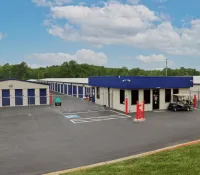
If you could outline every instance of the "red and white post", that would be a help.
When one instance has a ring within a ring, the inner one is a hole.
[[[49,95],[50,105],[54,104],[53,103],[53,98],[51,90],[50,92],[50,97]]]
[[[128,114],[129,112],[128,101],[128,97],[126,97],[125,100],[125,113]]]
[[[144,110],[145,112],[145,105],[144,100],[140,105],[138,101],[137,100],[136,105],[136,118],[133,120],[136,122],[140,122],[145,121]]]
[[[195,110],[197,107],[197,98],[195,93],[194,98],[193,106]]]

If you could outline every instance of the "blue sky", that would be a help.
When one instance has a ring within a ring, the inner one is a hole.
[[[32,67],[44,66],[56,64],[60,64],[65,61],[75,60],[79,63],[84,63],[114,67],[119,67],[126,66],[129,68],[139,67],[145,69],[159,69],[165,67],[165,59],[168,59],[169,67],[173,68],[184,67],[190,67],[200,70],[200,17],[199,13],[200,1],[196,0],[191,1],[187,0],[183,1],[179,0],[141,0],[101,1],[89,0],[85,1],[71,0],[2,0],[0,8],[0,56],[1,64],[8,63],[13,64],[25,61]]]

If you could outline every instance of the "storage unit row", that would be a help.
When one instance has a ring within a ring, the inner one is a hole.
[[[0,89],[0,106],[19,106],[36,105],[45,105],[49,104],[49,92],[48,88],[44,88],[36,89],[32,88],[34,89]]]
[[[59,93],[68,95],[73,96],[79,98],[86,98],[87,96],[91,96],[95,95],[93,93],[93,88],[86,85],[78,84],[80,85],[76,84],[70,84],[62,83],[58,83],[52,82],[54,83],[49,83],[49,89],[54,92],[58,92]],[[94,102],[94,99],[93,100]]]

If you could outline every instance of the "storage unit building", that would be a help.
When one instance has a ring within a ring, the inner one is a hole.
[[[167,109],[168,105],[172,99],[172,94],[183,93],[190,93],[190,89],[193,85],[193,77],[151,77],[137,76],[139,77],[133,76],[108,76],[106,77],[89,77],[89,86],[96,87],[92,89],[92,98],[94,102],[101,105],[105,105],[112,108],[117,110],[124,111],[125,107],[124,102],[126,97],[128,97],[129,103],[129,112],[136,112],[136,102],[139,101],[140,103],[145,100],[145,110],[147,111]]]
[[[35,105],[48,105],[49,103],[49,86],[50,85],[41,83],[28,81],[24,81],[13,79],[10,79],[6,80],[1,80],[0,83],[0,107],[19,106]]]
[[[90,90],[88,84],[88,78],[49,78],[45,79],[42,79],[38,81],[41,82],[47,82],[49,84],[50,88],[52,91],[67,95],[72,96],[79,98],[85,98],[86,94],[85,88],[88,88],[88,94],[90,94]]]
[[[193,79],[193,87],[189,88],[191,89],[191,95],[194,99],[194,95],[196,95],[197,100],[198,104],[197,104],[199,108],[200,104],[200,76],[194,76]]]

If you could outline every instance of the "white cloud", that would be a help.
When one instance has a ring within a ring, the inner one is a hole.
[[[71,0],[32,0],[32,2],[36,4],[38,6],[60,6],[71,3],[73,1]]]
[[[42,67],[45,67],[45,65],[35,64],[27,64],[28,66],[29,67],[34,69]]]
[[[154,2],[163,3],[169,1],[167,0],[154,0]]]
[[[153,54],[155,55],[146,56],[140,55],[135,58],[145,63],[159,62],[163,62],[167,59],[166,58],[165,56],[160,54],[161,55],[157,55]]]
[[[153,63],[162,63],[166,62],[166,58],[168,62],[168,64],[172,65],[173,63],[174,65],[173,61],[167,59],[164,55],[160,54],[156,55],[157,54],[155,54],[148,56],[140,55],[135,58],[143,62],[144,63],[148,63],[146,64]]]
[[[0,35],[0,41],[3,37],[2,33],[1,32]]]
[[[117,1],[105,3],[102,7],[98,6],[94,6],[90,7],[77,5],[72,5],[53,7],[50,8],[53,22],[48,24],[47,30],[50,34],[61,38],[66,41],[85,42],[101,47],[114,44],[131,46],[136,48],[156,50],[164,54],[187,56],[200,56],[200,34],[199,36],[200,28],[200,19],[190,21],[190,26],[179,28],[173,26],[168,15],[164,14],[159,14],[142,5],[138,5],[122,4]],[[66,20],[66,25],[59,25],[58,23],[59,19]]]
[[[86,63],[95,65],[99,65],[101,66],[106,64],[108,59],[106,55],[105,54],[101,52],[97,53],[91,50],[83,49],[78,51],[73,55],[66,53],[35,53],[31,55],[27,56],[27,58],[35,61],[35,63],[34,64],[30,64],[32,68],[33,67],[37,67],[37,65],[41,66],[60,65],[64,62],[67,61],[74,60],[78,63]],[[38,62],[39,64],[36,63]]]
[[[7,35],[0,32],[0,40],[1,40],[7,37]]]
[[[134,4],[132,5],[139,4],[140,0],[127,0],[128,5],[129,4]]]

